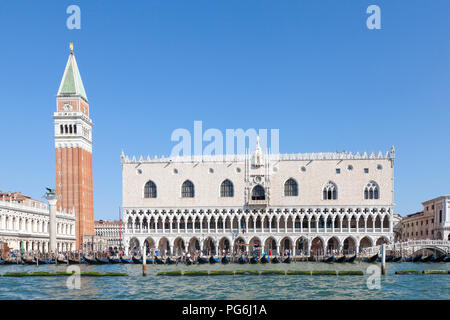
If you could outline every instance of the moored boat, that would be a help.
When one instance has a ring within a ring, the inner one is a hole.
[[[94,257],[94,259],[86,257],[84,259],[87,264],[95,265],[100,264]]]
[[[290,256],[286,257],[282,262],[283,263],[291,263],[291,259],[292,260]]]
[[[169,257],[167,257],[165,261],[165,264],[171,265],[176,263],[177,262]]]
[[[396,257],[393,257],[392,262],[400,262],[402,259],[402,257],[400,256]]]
[[[25,258],[21,260],[24,262],[22,263],[31,265],[33,264],[36,264],[36,262],[35,258],[30,259]]]
[[[122,263],[126,264],[130,264],[133,263],[133,260],[128,258],[121,257],[120,259]]]
[[[395,256],[389,255],[385,257],[385,262],[392,262],[392,261],[394,257]]]
[[[256,256],[252,256],[249,260],[249,263],[252,264],[257,264],[258,262],[258,258]]]
[[[108,257],[109,263],[114,264],[118,264],[122,262],[120,258],[116,258]]]
[[[281,262],[279,258],[276,256],[271,259],[271,263],[280,263]]]
[[[133,263],[138,264],[142,264],[142,258],[137,258],[136,256],[132,256],[132,259]]]
[[[450,254],[447,254],[443,259],[442,261],[445,262],[450,262]]]
[[[407,256],[409,257],[406,257],[404,261],[407,262],[413,262],[413,257],[411,256]]]
[[[78,260],[80,259],[69,259],[69,264],[84,264],[86,263],[84,259]]]
[[[211,256],[209,259],[210,264],[214,264],[219,262],[219,258],[214,258],[216,257]]]
[[[345,261],[345,256],[344,255],[338,258],[335,258],[335,262],[340,263],[346,262]]]
[[[265,255],[263,255],[260,259],[260,263],[263,264],[269,263],[270,262],[268,257]]]
[[[158,265],[164,264],[164,260],[162,258],[156,257],[155,256],[154,261],[153,263],[155,264],[160,264]],[[153,262],[149,262],[150,259],[150,261],[153,259],[147,258],[147,263],[151,263]]]
[[[110,262],[108,258],[98,258],[94,259],[97,261],[97,264],[109,264]]]
[[[192,260],[190,258],[186,258],[185,264],[188,265],[190,265],[194,264]]]
[[[197,260],[198,264],[204,264],[209,263],[209,260],[207,258],[203,257],[198,257]]]
[[[329,263],[331,263],[335,261],[335,260],[334,256],[327,256],[323,258],[322,262]]]
[[[420,262],[422,258],[422,255],[418,255],[418,256],[413,257],[412,262]]]
[[[366,262],[371,263],[376,262],[376,261],[378,258],[378,254],[376,254],[370,257],[367,257]]]
[[[351,263],[354,262],[357,256],[356,254],[350,257],[345,257],[345,262]]]
[[[223,256],[221,259],[221,263],[224,264],[228,264],[230,261],[228,257],[227,256]]]
[[[423,256],[421,257],[420,262],[430,262],[434,257],[434,255],[429,255],[427,256]]]
[[[244,257],[242,256],[238,258],[238,263],[241,264],[247,264],[249,261],[247,257]]]

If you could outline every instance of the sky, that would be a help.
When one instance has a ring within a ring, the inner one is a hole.
[[[279,148],[282,153],[329,152],[348,150],[354,152],[387,152],[393,144],[396,149],[395,172],[395,212],[404,215],[422,210],[422,201],[450,193],[450,38],[450,0],[419,1],[403,0],[390,1],[282,0],[170,0],[124,1],[97,0],[69,1],[0,0],[0,131],[2,142],[0,161],[0,191],[17,191],[41,200],[47,186],[55,186],[53,124],[52,115],[56,108],[55,98],[69,53],[69,43],[73,41],[76,58],[91,106],[93,133],[94,209],[96,219],[117,219],[122,196],[120,154],[122,150],[129,155],[169,155],[175,144],[171,139],[172,132],[179,127],[193,131],[194,120],[203,121],[203,129],[279,129]],[[366,25],[368,5],[379,5],[381,12],[381,30],[369,30]],[[81,11],[81,29],[67,29],[67,7],[78,4]]]

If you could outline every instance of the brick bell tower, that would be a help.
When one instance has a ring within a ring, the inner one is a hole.
[[[55,147],[56,193],[61,197],[57,204],[57,208],[64,211],[75,210],[76,220],[76,249],[82,249],[83,235],[94,235],[93,185],[92,166],[92,122],[89,116],[89,103],[79,71],[73,50],[74,45],[70,44],[70,53],[59,88],[56,99],[57,109],[53,116],[55,129]]]

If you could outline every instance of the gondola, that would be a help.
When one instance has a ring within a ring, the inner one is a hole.
[[[193,262],[190,258],[186,258],[185,264],[188,265],[192,265],[193,263]]]
[[[290,256],[289,256],[283,260],[282,263],[291,263],[291,259],[292,260]]]
[[[420,262],[420,261],[422,258],[422,256],[415,256],[414,258],[413,256],[412,262]]]
[[[209,263],[209,260],[206,258],[202,257],[198,257],[197,260],[198,264],[204,264]]]
[[[322,261],[323,262],[327,263],[331,263],[335,261],[335,260],[334,256],[327,256],[329,257],[324,257]]]
[[[48,263],[49,261],[51,265],[52,261],[55,261],[55,264],[57,261],[57,264],[67,264],[68,262],[68,260],[66,259],[57,258],[56,262],[55,260],[48,260]]]
[[[429,262],[433,259],[434,255],[429,255],[427,256],[423,256],[421,257],[420,262]]]
[[[400,262],[402,259],[402,257],[400,256],[396,257],[393,257],[392,262]]]
[[[306,259],[308,260],[306,261],[313,262],[317,261],[315,256],[310,256]]]
[[[84,259],[81,259],[81,261],[78,259],[69,259],[69,264],[84,264],[86,263]]]
[[[261,264],[265,264],[270,262],[268,257],[265,255],[260,258],[260,262]]]
[[[86,263],[92,265],[96,265],[100,264],[95,258],[93,259],[86,257],[84,259]]]
[[[161,258],[155,257],[154,260],[154,264],[156,264],[160,265],[164,264],[164,260]],[[153,260],[149,258],[148,257],[146,261],[148,263],[153,263],[148,261],[150,260],[151,261]]]
[[[345,261],[345,256],[342,256],[338,258],[335,258],[335,262],[340,263],[346,262]]]
[[[19,262],[18,258],[12,258],[14,259],[9,259],[4,261],[4,264],[7,265],[20,264],[18,263],[22,264],[22,262]]]
[[[211,256],[209,259],[210,264],[214,264],[219,262],[219,258],[214,258],[216,257]]]
[[[97,264],[109,264],[110,262],[108,258],[100,258],[102,259],[96,258]]]
[[[253,256],[249,259],[249,263],[252,264],[257,264],[258,262],[258,258],[254,256]]]
[[[385,262],[392,262],[392,261],[394,257],[395,256],[389,255],[385,257]]]
[[[376,262],[376,261],[378,258],[378,254],[376,254],[371,257],[367,257],[367,258],[366,262],[371,263]]]
[[[443,259],[442,261],[445,262],[450,262],[450,254],[447,254]]]
[[[0,260],[0,265],[1,265],[5,264],[5,260],[1,259]]]
[[[170,257],[167,257],[165,261],[165,264],[171,265],[176,263],[176,261],[171,259]]]
[[[132,256],[132,259],[133,263],[138,264],[142,264],[142,258],[138,258],[134,256]]]
[[[407,256],[409,257],[406,257],[404,261],[407,262],[413,262],[413,257],[411,256]]]
[[[281,262],[279,258],[276,256],[275,257],[271,259],[271,263],[280,263]]]
[[[241,264],[245,264],[249,263],[249,261],[247,257],[244,257],[242,256],[238,258],[238,263]]]
[[[345,257],[345,262],[350,263],[354,262],[357,256],[356,254],[350,257]]]
[[[121,263],[128,264],[134,263],[132,259],[126,258],[121,257],[121,259],[120,257]]]
[[[26,258],[22,259],[23,263],[26,264],[31,265],[36,264],[36,260],[34,258],[30,259],[24,259]]]
[[[122,262],[120,258],[113,258],[109,257],[109,259],[108,257],[109,263],[114,264],[118,264]]]
[[[227,256],[223,256],[221,259],[221,263],[224,264],[228,264],[230,261],[228,257]]]
[[[443,255],[435,257],[437,256],[433,256],[433,260],[432,258],[431,262],[442,262],[444,260],[445,256],[445,254]]]

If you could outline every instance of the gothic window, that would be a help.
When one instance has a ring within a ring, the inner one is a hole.
[[[74,134],[77,134],[77,126],[76,125],[72,126],[74,127]]]
[[[330,181],[324,186],[323,191],[323,200],[336,200],[337,198],[337,188],[336,184],[331,181]]]
[[[265,200],[265,190],[261,185],[257,185],[253,188],[252,193],[252,200]]]
[[[229,180],[227,179],[223,181],[220,188],[220,196],[223,197],[234,197],[234,188],[233,183]]]
[[[156,184],[152,181],[151,180],[147,182],[144,187],[144,198],[156,198],[157,196],[157,189]]]
[[[296,181],[293,179],[291,178],[287,180],[284,185],[284,195],[287,196],[298,196],[298,185]]]
[[[60,125],[60,134],[63,134],[64,133],[64,129],[63,125]]]
[[[182,185],[182,197],[185,198],[193,198],[195,194],[194,186],[192,182],[188,180],[186,180]]]
[[[379,199],[379,188],[376,182],[372,181],[370,181],[366,186],[364,190],[364,199]]]

